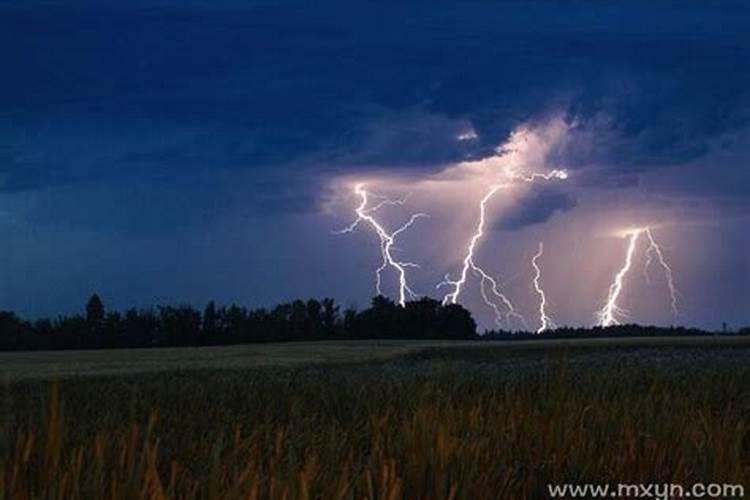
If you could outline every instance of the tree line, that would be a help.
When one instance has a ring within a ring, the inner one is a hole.
[[[527,331],[517,332],[512,332],[500,330],[487,330],[480,338],[484,340],[519,340],[552,339],[570,339],[604,337],[611,338],[634,337],[675,337],[715,335],[719,332],[711,332],[696,328],[689,328],[681,326],[663,327],[632,324],[623,324],[605,327],[597,326],[586,328],[560,327],[539,333]],[[722,332],[727,335],[744,336],[750,335],[750,327],[746,327],[733,332]]]
[[[251,309],[236,305],[218,306],[212,301],[201,311],[189,305],[166,306],[144,309],[129,309],[123,313],[107,311],[101,298],[95,294],[88,301],[83,314],[31,321],[22,320],[13,312],[0,312],[0,350],[85,349],[222,345],[278,341],[339,339],[466,339],[476,338],[476,324],[470,313],[460,305],[443,305],[437,300],[425,298],[410,302],[404,308],[382,296],[375,297],[368,308],[361,311],[350,308],[344,310],[331,299],[296,300],[268,309],[263,308]]]
[[[637,336],[642,337],[711,335],[703,330],[679,327],[665,328],[630,324],[603,328],[576,328],[564,327],[539,333],[490,330],[478,335],[476,324],[469,311],[457,304],[445,304],[427,297],[409,302],[403,308],[384,296],[374,297],[368,308],[358,311],[353,308],[342,309],[333,299],[295,300],[270,309],[262,308],[251,309],[237,305],[219,306],[210,301],[201,312],[190,305],[165,306],[143,309],[129,309],[124,312],[108,311],[97,294],[90,296],[83,313],[51,319],[23,320],[12,312],[0,311],[0,350],[37,350],[196,346],[308,340],[367,339],[449,339],[522,340]],[[739,335],[750,335],[750,328],[744,328],[735,333]]]

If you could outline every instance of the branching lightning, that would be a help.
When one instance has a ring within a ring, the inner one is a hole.
[[[554,179],[564,180],[568,178],[568,174],[566,170],[555,169],[545,174],[539,173],[526,174],[518,172],[513,169],[506,169],[506,175],[513,180],[520,180],[529,183],[539,179],[548,181]]]
[[[496,322],[500,327],[504,316],[500,306],[506,308],[508,317],[514,317],[525,323],[524,318],[516,312],[515,308],[511,301],[503,294],[499,290],[496,280],[475,263],[474,255],[477,244],[483,238],[486,219],[486,204],[503,185],[493,185],[481,200],[479,207],[479,218],[475,232],[470,241],[463,263],[459,279],[453,281],[448,274],[443,281],[438,284],[437,289],[446,286],[454,287],[452,291],[445,295],[442,301],[444,305],[457,303],[463,287],[467,280],[469,271],[480,278],[480,292],[485,303],[495,312]],[[495,300],[491,300],[490,293]]]
[[[540,326],[536,331],[537,335],[551,328],[555,328],[555,325],[551,319],[547,314],[546,310],[547,302],[546,295],[541,285],[541,270],[538,264],[538,259],[542,257],[544,250],[542,241],[539,244],[537,253],[532,258],[531,263],[535,273],[533,280],[534,289],[540,298],[539,312]]]
[[[672,312],[675,317],[678,313],[677,302],[678,293],[674,284],[672,271],[666,260],[660,247],[656,241],[650,227],[631,229],[626,233],[629,243],[624,264],[610,286],[606,304],[597,314],[599,326],[606,327],[620,324],[619,318],[627,317],[628,313],[618,305],[618,300],[623,290],[625,278],[632,266],[634,256],[640,236],[645,234],[648,239],[649,245],[646,251],[646,262],[644,268],[644,273],[648,280],[648,269],[655,255],[665,274],[670,295]]]
[[[392,253],[397,236],[411,227],[418,219],[429,217],[423,213],[412,214],[406,223],[390,233],[375,219],[374,215],[381,207],[388,206],[402,205],[406,202],[406,198],[393,200],[383,196],[374,194],[365,190],[363,184],[357,184],[353,190],[360,198],[360,204],[355,211],[357,218],[348,226],[334,233],[341,234],[353,232],[361,222],[366,222],[374,229],[379,238],[382,261],[375,273],[375,286],[377,295],[383,295],[381,287],[382,281],[382,273],[390,266],[399,276],[398,299],[399,306],[405,307],[407,297],[412,298],[418,296],[407,283],[406,268],[415,268],[420,266],[412,262],[396,260]],[[368,208],[370,197],[380,199],[378,203]]]
[[[656,241],[650,228],[645,228],[644,231],[648,238],[649,242],[649,246],[647,250],[647,254],[646,269],[653,259],[653,255],[655,254],[660,265],[663,269],[665,275],[671,302],[671,306],[673,317],[677,317],[679,313],[677,302],[678,293],[674,283],[673,274],[672,270],[665,258],[661,248]]]
[[[496,325],[501,326],[505,315],[508,319],[515,318],[527,328],[526,320],[517,310],[509,298],[499,290],[496,280],[475,263],[475,249],[484,235],[486,220],[486,205],[505,184],[496,184],[491,187],[480,201],[479,206],[479,217],[475,231],[470,240],[463,262],[459,278],[455,280],[446,275],[443,281],[437,284],[437,288],[447,286],[453,289],[443,297],[443,304],[453,304],[457,303],[470,272],[479,277],[482,300],[495,312]],[[538,179],[549,180],[554,179],[566,179],[569,175],[563,170],[553,170],[545,174],[536,173],[530,174],[523,174],[511,169],[506,169],[505,174],[511,181],[516,180],[531,183]],[[502,309],[507,310],[504,315]]]
[[[568,179],[568,172],[561,169],[534,172],[534,166],[548,165],[551,154],[570,139],[570,125],[560,117],[540,126],[523,124],[515,129],[504,144],[495,150],[495,155],[453,164],[423,182],[413,183],[419,197],[432,195],[433,188],[454,190],[447,199],[452,201],[460,197],[465,186],[472,192],[478,188],[482,190],[478,200],[478,218],[471,223],[473,231],[462,250],[455,272],[448,273],[436,287],[443,294],[442,305],[448,305],[465,301],[467,287],[476,285],[482,300],[493,311],[496,324],[501,328],[504,323],[521,324],[527,330],[527,322],[506,293],[507,285],[484,269],[478,261],[479,246],[487,234],[491,205],[499,191],[527,184]],[[385,207],[404,206],[408,197],[395,199],[369,192],[362,183],[355,185],[353,192],[361,200],[355,210],[356,219],[336,234],[351,233],[363,223],[374,231],[380,242],[381,261],[375,271],[375,291],[382,296],[383,280],[398,278],[398,305],[405,306],[408,299],[417,297],[407,278],[411,268],[420,267],[413,262],[398,260],[397,239],[420,219],[428,216],[423,213],[414,213],[399,228],[391,229],[378,212]],[[626,286],[639,257],[638,251],[643,251],[644,266],[643,271],[646,282],[650,284],[652,264],[662,267],[671,300],[671,312],[677,317],[679,294],[675,286],[673,272],[650,227],[642,226],[619,233],[628,241],[624,260],[607,289],[606,301],[596,315],[597,324],[603,327],[619,325],[630,313],[621,306]],[[531,258],[533,290],[539,298],[538,309],[539,326],[535,330],[538,334],[556,327],[549,313],[548,292],[543,288],[547,281],[542,279],[544,245],[540,241],[537,252]],[[476,140],[476,133],[471,129],[457,136],[458,141]]]
[[[603,309],[598,313],[599,321],[599,326],[606,327],[620,324],[617,316],[627,316],[627,311],[619,307],[617,303],[622,291],[624,279],[628,273],[632,266],[632,262],[641,230],[635,230],[628,233],[629,244],[624,265],[616,275],[614,281],[610,286],[607,301]]]

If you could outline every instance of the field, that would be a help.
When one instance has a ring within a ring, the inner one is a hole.
[[[722,482],[750,485],[750,346],[745,339],[719,338],[636,339],[498,343],[464,342],[328,342],[185,349],[0,354],[0,375],[4,380],[0,459],[0,499],[315,498],[327,499],[446,498],[549,498],[546,484],[569,482],[667,482],[671,483]]]

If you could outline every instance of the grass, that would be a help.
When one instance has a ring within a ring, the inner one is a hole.
[[[402,341],[371,340],[367,341],[335,341],[268,343],[228,346],[139,349],[88,350],[24,352],[0,352],[0,381],[60,379],[109,375],[128,375],[136,373],[150,373],[201,370],[235,370],[265,367],[289,367],[316,364],[362,363],[385,360],[415,352],[425,348],[476,344],[468,341]]]
[[[78,377],[117,376],[133,374],[201,370],[240,370],[264,367],[296,367],[308,365],[353,364],[383,361],[436,348],[468,348],[486,350],[489,344],[477,341],[370,340],[366,341],[330,341],[273,343],[194,348],[123,349],[74,351],[0,352],[0,381],[67,379]],[[715,347],[750,346],[750,337],[659,337],[653,338],[602,338],[503,342],[491,343],[493,353],[500,349],[517,351],[538,349],[545,351],[562,348],[605,347],[609,348],[640,347]]]
[[[405,354],[343,365],[283,366],[179,370],[72,378],[58,383],[21,377],[6,383],[0,449],[0,498],[122,499],[343,498],[350,499],[547,498],[547,482],[726,482],[750,485],[750,372],[745,345],[723,348],[707,345],[623,345],[608,351],[589,343],[559,345],[554,349],[531,346],[504,347],[480,346],[407,349]]]

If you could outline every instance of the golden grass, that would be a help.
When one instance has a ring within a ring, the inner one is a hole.
[[[614,365],[606,370],[582,371],[548,360],[540,370],[504,379],[489,379],[461,364],[440,366],[429,376],[379,377],[378,367],[369,367],[366,376],[348,376],[348,369],[275,374],[174,374],[150,379],[84,381],[9,387],[6,396],[6,419],[0,451],[0,500],[51,499],[444,499],[513,499],[546,498],[547,482],[724,482],[750,484],[750,435],[748,431],[750,370],[734,367],[687,371]]]

